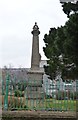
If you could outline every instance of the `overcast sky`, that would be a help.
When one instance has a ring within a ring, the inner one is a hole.
[[[32,40],[32,36],[31,32],[34,24],[36,21],[38,25],[41,33],[39,36],[40,48],[40,52],[43,60],[47,58],[44,55],[43,51],[44,41],[43,43],[44,34],[48,33],[51,27],[57,27],[61,25],[64,25],[67,18],[65,14],[63,13],[61,5],[59,1],[60,0],[0,0],[0,45],[1,43],[0,50],[0,67],[7,65],[6,66],[12,65],[12,67],[30,67],[31,65],[31,56]]]

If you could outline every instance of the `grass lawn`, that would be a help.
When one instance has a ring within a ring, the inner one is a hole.
[[[44,108],[56,110],[68,110],[75,111],[76,109],[76,100],[63,100],[49,99],[45,99],[43,103],[44,107]]]
[[[75,111],[76,109],[76,100],[61,100],[49,99],[46,99],[42,100],[39,101],[37,99],[36,101],[32,100],[32,103],[30,100],[30,104],[28,100],[27,103],[29,104],[25,104],[28,106],[29,109],[41,110],[39,109],[43,110],[41,109],[48,110],[61,111],[68,111],[66,110],[71,111]]]
[[[42,101],[40,101],[37,103],[36,101],[36,105],[33,100],[33,106],[35,106],[34,108],[37,109],[42,109],[53,110],[57,110],[60,111],[58,110],[63,111],[61,110],[66,111],[66,110],[71,111],[75,111],[76,109],[76,101],[74,100],[60,100],[50,99],[46,99]],[[28,107],[31,108],[31,106],[30,104]],[[33,109],[33,107],[32,108]]]

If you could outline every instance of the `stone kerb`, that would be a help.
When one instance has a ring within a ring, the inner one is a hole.
[[[77,120],[76,115],[76,113],[74,112],[59,112],[45,111],[3,111],[3,112],[2,116],[3,114],[2,120],[18,120],[16,119],[23,120]]]

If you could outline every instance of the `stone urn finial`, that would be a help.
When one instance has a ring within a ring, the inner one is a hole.
[[[40,34],[39,28],[37,24],[37,22],[35,22],[35,25],[33,27],[33,31],[31,32],[32,34],[37,33],[35,34]]]

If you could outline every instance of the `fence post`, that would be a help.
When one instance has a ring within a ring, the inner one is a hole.
[[[7,110],[8,108],[8,91],[9,79],[9,75],[7,75],[6,80],[6,88],[4,100],[4,110]]]

